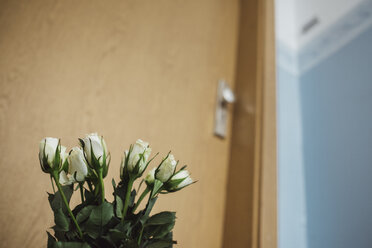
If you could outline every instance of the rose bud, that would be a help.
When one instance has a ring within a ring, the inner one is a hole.
[[[107,173],[107,169],[109,164],[109,153],[108,153],[106,144],[102,136],[100,136],[96,133],[93,133],[88,135],[84,138],[83,139],[79,139],[82,147],[85,153],[85,156],[88,163],[88,165],[97,170],[101,167],[106,171],[105,175]]]
[[[68,156],[69,169],[68,171],[70,175],[72,175],[77,182],[83,182],[88,173],[88,169],[86,159],[85,159],[83,150],[79,147],[73,147]]]
[[[171,179],[167,182],[166,189],[167,191],[172,192],[177,191],[193,183],[195,183],[194,182],[190,176],[189,172],[186,170],[181,169],[180,171],[179,171],[171,177]]]
[[[150,148],[148,143],[143,141],[140,139],[138,139],[135,144],[131,147],[129,151],[125,151],[125,158],[122,163],[121,170],[121,174],[123,175],[125,170],[130,173],[133,174],[138,175],[142,175],[143,172],[146,168],[148,159],[151,153],[151,148]]]
[[[39,145],[39,157],[40,163],[42,170],[46,173],[52,173],[50,172],[55,171],[59,172],[66,167],[67,167],[67,161],[66,159],[68,155],[66,152],[66,147],[60,145],[60,143],[59,139],[47,137],[42,140],[41,141]]]
[[[65,171],[62,170],[59,175],[59,183],[62,185],[70,185],[75,182],[74,178],[70,175],[67,175]]]
[[[152,186],[154,184],[155,178],[155,174],[156,168],[152,168],[154,169],[151,169],[145,178],[145,181],[148,186]]]
[[[174,173],[177,163],[177,162],[172,154],[168,154],[168,156],[164,159],[163,160],[157,169],[155,173],[155,177],[163,183],[169,180]]]

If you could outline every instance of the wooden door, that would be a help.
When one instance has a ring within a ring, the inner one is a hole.
[[[229,166],[226,206],[226,213],[224,237],[224,247],[229,248],[272,248],[277,247],[277,217],[276,154],[276,105],[275,60],[274,9],[274,0],[254,0],[248,1],[240,0],[240,21],[236,79],[236,89],[238,101],[234,107],[234,112],[231,145],[231,156]]]
[[[225,78],[233,88],[238,32],[238,0],[203,1],[195,0],[182,1],[172,0],[150,1],[93,1],[89,0],[73,1],[24,1],[0,1],[0,4],[0,215],[0,247],[46,247],[46,231],[53,223],[53,216],[48,204],[46,191],[51,191],[49,177],[41,172],[37,156],[39,141],[45,136],[61,137],[63,145],[71,147],[77,144],[77,138],[95,130],[104,136],[112,156],[109,174],[105,180],[109,186],[112,178],[119,179],[119,165],[124,149],[138,138],[149,141],[154,151],[166,154],[170,149],[181,162],[188,164],[193,177],[199,182],[175,195],[162,195],[154,212],[166,209],[177,211],[175,238],[179,243],[179,247],[220,247],[222,242],[226,184],[229,156],[230,134],[223,140],[213,136],[214,112],[217,79]],[[111,199],[112,189],[107,185],[105,194]]]

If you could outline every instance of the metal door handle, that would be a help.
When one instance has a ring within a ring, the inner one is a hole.
[[[223,84],[221,88],[222,88],[222,93],[223,101],[226,101],[228,103],[234,103],[235,101],[235,95],[228,85],[223,81],[221,81],[221,84]]]
[[[216,103],[215,124],[214,132],[217,137],[223,138],[226,136],[228,107],[228,103],[232,103],[235,102],[235,95],[225,80],[219,80],[218,84],[217,95]]]

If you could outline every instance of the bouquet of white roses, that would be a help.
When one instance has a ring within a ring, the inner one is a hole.
[[[103,179],[107,176],[110,160],[110,155],[103,137],[93,133],[80,140],[80,146],[72,148],[70,152],[66,153],[66,147],[62,146],[58,138],[45,138],[40,142],[39,151],[39,160],[43,172],[50,174],[54,193],[49,195],[48,200],[53,211],[55,224],[52,228],[54,232],[54,236],[48,232],[48,247],[73,248],[77,247],[86,248],[106,247],[121,248],[164,248],[171,247],[177,242],[172,239],[172,230],[175,224],[175,212],[166,211],[151,215],[150,214],[159,194],[175,192],[193,183],[189,173],[184,167],[176,169],[178,163],[172,154],[168,153],[161,161],[159,165],[151,170],[141,182],[138,190],[145,181],[145,188],[137,198],[137,191],[133,189],[133,183],[142,176],[144,172],[156,155],[150,159],[151,149],[146,142],[139,140],[125,152],[120,168],[120,181],[117,185],[112,179],[114,202],[109,202],[105,199]],[[80,191],[81,202],[73,210],[70,205],[70,200],[74,191]],[[140,204],[144,199],[148,199],[144,209],[138,210]]]

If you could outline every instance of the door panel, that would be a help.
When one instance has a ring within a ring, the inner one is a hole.
[[[239,39],[236,76],[236,89],[238,101],[234,108],[233,126],[231,142],[231,153],[226,204],[226,213],[224,237],[224,247],[229,248],[247,247],[258,248],[272,248],[277,247],[277,221],[276,138],[276,93],[275,68],[274,0],[254,0],[250,1],[240,0],[240,20]]]
[[[223,140],[213,137],[214,109],[217,79],[225,78],[233,88],[239,5],[237,0],[191,1],[162,0],[158,1],[103,1],[0,1],[0,123],[0,203],[1,247],[46,247],[46,229],[52,225],[53,219],[45,191],[51,191],[49,177],[41,172],[37,156],[39,141],[45,136],[61,137],[64,145],[71,147],[77,144],[77,137],[96,131],[104,136],[112,156],[109,174],[106,179],[106,195],[112,200],[111,178],[119,179],[119,165],[124,149],[138,138],[150,141],[153,151],[165,154],[171,149],[180,163],[187,163],[197,183],[179,193],[161,196],[154,212],[166,209],[177,211],[175,238],[180,243],[179,247],[220,247],[222,240],[226,179],[228,164],[230,136]]]
[[[262,59],[259,63],[258,71],[261,91],[260,99],[262,116],[260,122],[262,126],[261,133],[261,140],[259,150],[261,154],[260,163],[260,193],[259,200],[260,204],[259,209],[259,224],[258,241],[259,247],[266,248],[277,247],[277,164],[276,113],[276,88],[275,39],[274,4],[274,0],[265,0],[259,2],[259,40],[259,50],[262,55]]]

